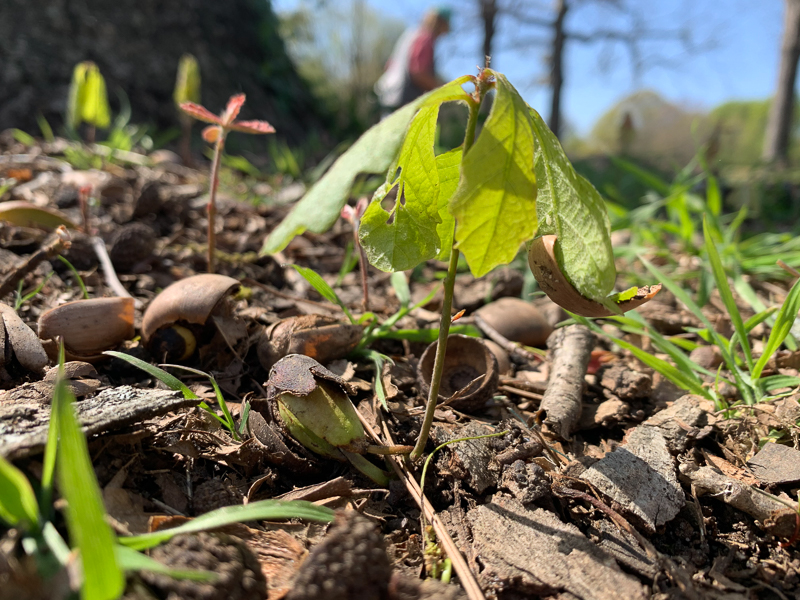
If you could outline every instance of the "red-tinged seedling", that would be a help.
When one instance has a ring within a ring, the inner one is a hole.
[[[237,131],[253,134],[265,134],[274,133],[275,129],[268,122],[259,120],[241,121],[235,121],[245,101],[245,94],[237,94],[230,98],[226,108],[220,116],[215,115],[201,105],[191,102],[184,102],[179,105],[181,110],[192,117],[210,124],[202,132],[203,139],[215,145],[211,171],[209,201],[207,206],[208,220],[208,273],[215,273],[215,233],[216,195],[219,182],[219,173],[220,159],[227,134],[231,131]]]

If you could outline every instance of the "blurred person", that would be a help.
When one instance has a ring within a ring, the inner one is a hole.
[[[450,31],[451,9],[444,7],[438,7],[427,12],[420,26],[406,31],[398,40],[388,61],[384,73],[374,86],[381,108],[382,118],[428,91],[440,86],[445,82],[436,75],[435,64],[435,43],[438,38]]]

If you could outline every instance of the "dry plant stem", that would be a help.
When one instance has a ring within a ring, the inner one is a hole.
[[[548,348],[552,353],[552,368],[547,388],[544,394],[540,407],[546,414],[544,422],[559,438],[568,440],[580,417],[585,377],[592,350],[596,343],[596,339],[589,329],[581,325],[571,325],[555,331],[547,341]]]
[[[416,460],[423,454],[429,435],[436,407],[443,370],[451,319],[452,300],[458,260],[460,253],[456,247],[454,241],[446,278],[444,284],[444,296],[442,306],[438,340],[425,415],[415,447],[410,456],[412,460]],[[469,106],[469,116],[463,144],[463,157],[467,154],[474,142],[480,105],[480,100],[488,88],[488,83],[480,77],[476,91],[478,97],[477,101],[473,100]]]
[[[541,361],[540,357],[524,348],[520,343],[513,342],[505,337],[490,325],[479,315],[474,315],[474,321],[477,326],[487,337],[496,343],[507,352],[528,361],[533,362]]]
[[[70,246],[66,230],[62,225],[53,235],[46,239],[41,248],[28,257],[24,262],[5,276],[0,282],[0,299],[12,291],[16,288],[18,282],[35,269],[43,261],[54,257]]]
[[[226,132],[224,128],[221,128],[215,147],[211,170],[211,174],[209,194],[209,201],[207,205],[208,233],[207,232],[208,244],[207,270],[210,274],[215,272],[215,251],[216,247],[215,230],[216,204],[216,196],[219,183],[219,173],[221,154],[224,147]]]
[[[400,479],[404,482],[410,494],[433,527],[437,537],[447,557],[451,559],[453,567],[467,595],[470,600],[486,600],[484,595],[474,575],[463,556],[456,546],[447,529],[438,517],[431,504],[422,492],[419,485],[406,467],[403,459],[397,456],[386,457]],[[381,418],[379,410],[377,413],[386,441],[380,439],[372,427],[357,410],[358,415],[367,433],[377,444],[394,443],[385,421]]]
[[[96,256],[101,264],[106,283],[111,290],[119,297],[132,297],[131,295],[121,283],[117,276],[113,265],[107,252],[105,244],[103,240],[95,235],[90,238]],[[138,308],[142,308],[144,304],[139,300],[134,298],[134,305]]]

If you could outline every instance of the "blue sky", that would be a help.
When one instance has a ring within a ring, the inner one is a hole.
[[[572,43],[567,46],[562,110],[568,123],[581,134],[586,134],[599,116],[620,99],[639,89],[653,89],[669,100],[687,108],[704,110],[729,100],[762,99],[772,95],[776,84],[784,2],[777,0],[629,0],[646,27],[659,30],[686,28],[700,49],[695,52],[688,51],[679,43],[661,41],[645,45],[645,55],[665,59],[668,64],[644,69],[637,78],[633,74],[630,61],[620,47]],[[500,20],[492,66],[505,74],[531,105],[547,116],[550,92],[542,80],[544,74],[543,57],[547,49],[541,46],[525,47],[511,42],[527,31],[542,33],[541,29],[523,30],[509,19]],[[443,77],[450,78],[476,72],[476,66],[483,61],[480,52],[482,38],[475,16],[477,0],[449,2],[454,9],[454,31],[440,41],[437,50],[437,66]],[[587,6],[574,8],[567,16],[567,29],[585,32],[621,24],[624,19],[595,1]],[[428,7],[439,3],[420,0],[367,1],[369,5],[411,25],[417,24]],[[299,0],[273,0],[273,8],[279,12],[296,6]],[[529,6],[550,6],[548,1],[529,0]],[[327,0],[333,3],[350,4],[351,0]]]

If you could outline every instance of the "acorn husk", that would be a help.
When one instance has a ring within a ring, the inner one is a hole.
[[[56,361],[58,353],[57,338],[63,339],[68,360],[82,360],[88,362],[94,362],[103,358],[102,352],[116,347],[123,342],[134,337],[134,299],[130,297],[114,297],[77,300],[51,309],[41,315],[39,321],[39,336],[50,358]]]
[[[605,305],[582,295],[568,280],[561,270],[555,255],[555,245],[558,237],[554,235],[544,235],[531,241],[528,252],[528,258],[529,266],[540,287],[553,302],[575,314],[587,317],[602,317],[620,314],[638,307],[652,299],[661,289],[661,284],[640,287],[634,297],[616,304],[618,311],[613,311]]]

